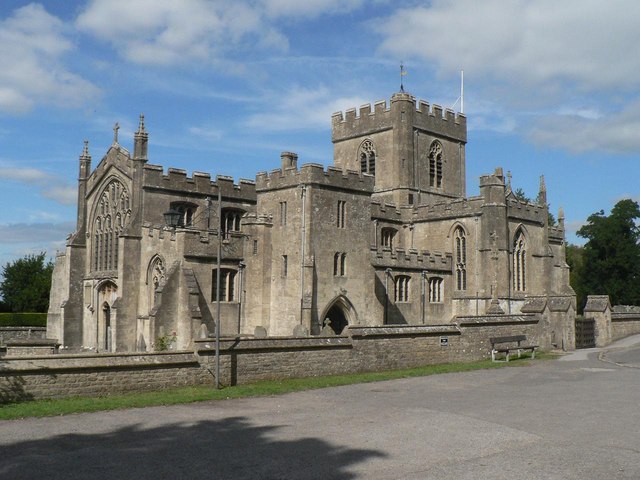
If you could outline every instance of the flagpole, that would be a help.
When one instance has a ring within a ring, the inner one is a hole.
[[[460,113],[464,113],[464,72],[465,71],[461,70],[461,87],[460,94],[461,104],[461,108]]]

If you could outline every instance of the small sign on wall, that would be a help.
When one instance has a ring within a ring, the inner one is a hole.
[[[443,347],[448,347],[449,345],[449,341],[448,337],[440,337],[440,346]]]

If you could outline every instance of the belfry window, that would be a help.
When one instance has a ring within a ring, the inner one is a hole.
[[[442,144],[435,140],[431,145],[429,153],[429,183],[430,187],[440,188],[442,187],[443,171],[443,151]]]
[[[513,254],[513,287],[515,291],[526,291],[526,252],[527,248],[526,239],[521,229],[519,230],[515,236]]]
[[[360,164],[360,169],[362,173],[368,173],[375,176],[375,170],[376,154],[372,140],[366,139],[360,146],[358,153]]]
[[[395,285],[394,300],[396,302],[409,302],[409,295],[410,277],[406,275],[397,275],[394,280]]]
[[[217,301],[216,291],[218,292],[221,302],[232,302],[236,300],[236,283],[237,271],[235,270],[222,268],[220,271],[220,284],[217,289],[217,269],[212,270],[212,301]]]
[[[118,179],[112,179],[98,198],[96,211],[93,222],[93,242],[91,266],[92,271],[116,270],[118,263],[118,251],[119,235],[128,223],[131,215],[130,196],[125,186]]]
[[[466,257],[466,236],[462,226],[455,229],[454,238],[454,253],[455,265],[456,285],[456,289],[460,291],[466,290],[467,286]]]

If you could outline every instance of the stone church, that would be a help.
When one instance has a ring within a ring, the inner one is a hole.
[[[251,335],[292,336],[347,333],[350,325],[375,326],[389,324],[452,324],[458,316],[517,314],[539,301],[561,305],[569,318],[576,306],[565,258],[564,221],[561,211],[556,224],[550,224],[543,177],[536,202],[526,202],[515,196],[501,168],[480,178],[480,195],[466,196],[465,149],[467,137],[466,117],[401,92],[384,101],[332,115],[333,166],[299,164],[296,153],[283,152],[278,168],[235,183],[231,177],[195,172],[190,177],[184,170],[151,164],[147,155],[148,136],[142,115],[133,140],[133,154],[119,143],[116,128],[113,143],[94,170],[86,142],[79,160],[77,227],[55,262],[47,335],[70,349],[100,351],[151,351],[159,338],[168,338],[172,349],[190,348],[193,339],[214,330],[220,305],[220,328],[223,336]],[[174,216],[178,224],[169,226],[164,218]]]

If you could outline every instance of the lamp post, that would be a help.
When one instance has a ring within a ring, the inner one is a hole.
[[[166,225],[170,228],[174,230],[178,225],[180,220],[181,214],[180,212],[172,208],[163,214]]]

